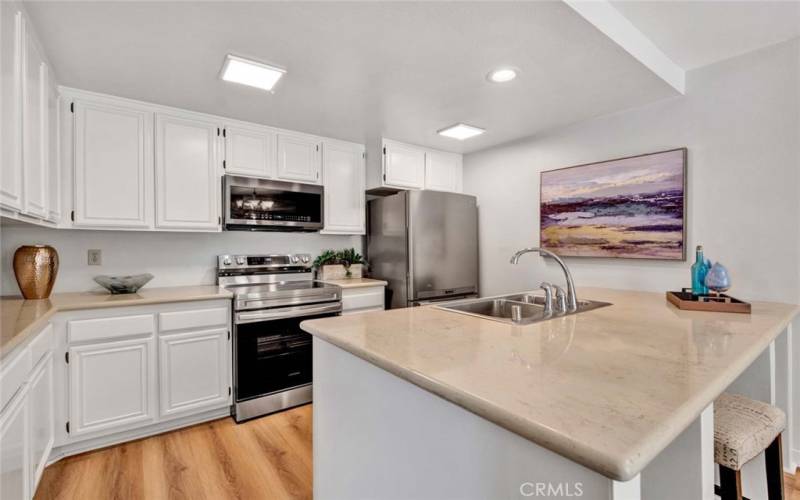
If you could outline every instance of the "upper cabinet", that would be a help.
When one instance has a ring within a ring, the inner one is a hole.
[[[34,35],[32,28],[23,16],[22,31],[23,35],[22,86],[22,124],[24,183],[24,203],[23,212],[32,216],[43,218],[48,217],[48,181],[47,150],[49,146],[48,137],[48,102],[49,70],[42,51]]]
[[[338,141],[326,140],[323,145],[324,209],[324,228],[323,233],[338,234],[365,234],[365,151],[362,145]]]
[[[0,208],[5,210],[4,215],[14,217],[24,215],[26,220],[38,223],[55,222],[60,216],[60,200],[52,194],[53,184],[59,182],[58,172],[52,172],[58,165],[58,157],[54,154],[57,147],[57,138],[52,132],[58,128],[57,116],[54,110],[57,97],[55,78],[46,56],[24,9],[19,2],[5,1],[0,3],[0,91]]]
[[[152,188],[153,184],[153,151],[152,147],[153,125],[153,113],[141,107],[124,102],[78,98],[72,102],[73,117],[74,181],[74,225],[80,227],[143,229],[153,228]]]
[[[47,149],[48,179],[48,219],[55,221],[59,221],[62,215],[61,206],[61,144],[60,140],[61,106],[60,100],[56,87],[51,85],[48,90],[47,107],[47,135],[49,144]]]
[[[367,176],[368,181],[367,186],[371,193],[384,194],[409,189],[425,189],[456,192],[462,192],[462,154],[450,153],[403,143],[388,139],[382,139],[379,150],[375,156],[370,155]]]
[[[10,210],[19,211],[23,209],[23,180],[21,148],[21,73],[22,59],[21,55],[22,39],[22,13],[10,2],[0,2],[0,207]]]
[[[223,130],[225,146],[225,173],[266,178],[275,178],[277,173],[276,132],[270,128],[241,123],[227,123]]]
[[[167,229],[198,230],[220,230],[220,201],[221,193],[218,157],[220,123],[200,118],[159,112],[156,116],[155,163],[156,207],[156,227]]]
[[[383,176],[384,186],[415,189],[423,189],[425,180],[425,150],[420,148],[388,140],[383,140]]]
[[[457,192],[461,192],[462,160],[462,155],[454,153],[450,153],[438,151],[427,151],[425,155],[425,189],[444,191]]]
[[[321,140],[317,137],[301,134],[279,132],[277,139],[278,167],[278,177],[283,180],[296,181],[317,184],[321,183],[320,175],[321,167]]]

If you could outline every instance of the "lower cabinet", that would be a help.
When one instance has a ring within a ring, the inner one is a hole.
[[[383,310],[385,305],[385,288],[383,284],[374,286],[351,288],[343,288],[342,293],[342,301],[343,315],[372,311]]]
[[[28,451],[27,415],[26,394],[22,392],[12,399],[0,415],[0,499],[25,499],[30,498],[29,468]]]
[[[53,368],[53,355],[49,352],[34,370],[30,383],[27,396],[30,428],[30,446],[29,469],[31,476],[31,492],[33,493],[48,460],[54,441]]]
[[[230,391],[230,365],[228,357],[228,329],[224,328],[167,335],[162,335],[159,339],[159,355],[160,411],[162,418],[224,405],[228,402]]]
[[[154,421],[156,412],[155,394],[156,390],[154,339],[150,338],[94,343],[69,347],[69,433],[73,436],[103,431],[109,431]]]

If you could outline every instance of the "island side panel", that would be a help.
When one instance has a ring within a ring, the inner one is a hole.
[[[316,337],[313,341],[314,383],[313,451],[314,457],[314,493],[317,500],[378,498],[385,499],[464,499],[554,497],[582,496],[596,500],[640,500],[637,477],[633,488],[627,487],[535,444],[377,367]],[[625,491],[625,496],[614,493]]]

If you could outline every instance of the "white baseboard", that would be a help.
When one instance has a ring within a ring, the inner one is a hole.
[[[202,413],[155,424],[140,428],[121,432],[106,436],[97,437],[63,445],[52,450],[47,462],[48,466],[66,457],[102,448],[155,435],[193,425],[230,416],[230,406],[207,411]]]

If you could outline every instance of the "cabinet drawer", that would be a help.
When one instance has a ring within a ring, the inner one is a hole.
[[[29,346],[20,352],[12,356],[12,359],[3,361],[3,366],[0,372],[0,409],[4,408],[5,406],[24,384],[32,367],[30,352]]]
[[[371,308],[383,308],[384,304],[384,286],[378,286],[376,287],[348,289],[343,290],[342,299],[342,306],[344,312],[352,310]]]
[[[111,339],[133,336],[150,335],[154,333],[154,318],[152,314],[115,317],[68,321],[68,342],[72,343]]]
[[[54,343],[53,324],[48,324],[32,341],[29,347],[32,366],[35,366],[53,347]]]
[[[229,318],[229,312],[227,308],[223,307],[214,308],[158,313],[159,331],[163,332],[187,329],[227,326]]]

